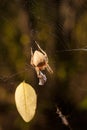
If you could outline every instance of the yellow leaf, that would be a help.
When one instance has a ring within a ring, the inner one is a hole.
[[[32,87],[32,86],[24,82],[23,82],[19,84],[16,89],[15,94],[15,100],[17,109],[19,113],[26,123],[27,122],[28,122],[34,117],[37,103],[37,96],[35,91]]]

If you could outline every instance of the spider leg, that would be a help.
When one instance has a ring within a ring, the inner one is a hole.
[[[31,59],[30,64],[33,65],[33,52],[31,47]]]
[[[31,57],[33,57],[33,52],[31,47]]]
[[[46,67],[48,71],[48,72],[52,74],[53,72],[53,71],[49,65],[48,63],[47,66],[48,67]]]
[[[35,70],[36,72],[38,78],[40,74],[40,71],[38,67],[35,67]]]
[[[36,41],[34,42],[36,43],[39,50],[46,56],[48,55],[46,54],[45,51],[44,52]]]

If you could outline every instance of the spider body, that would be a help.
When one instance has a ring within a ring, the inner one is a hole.
[[[34,66],[40,68],[38,69],[42,70],[46,68],[47,59],[46,56],[41,53],[41,52],[36,50],[33,55],[33,57],[32,62]]]
[[[43,51],[37,43],[36,42],[38,49],[39,50],[35,50],[33,54],[32,47],[31,50],[31,65],[35,68],[37,75],[37,76],[39,79],[39,84],[42,85],[46,82],[47,78],[46,77],[41,71],[46,69],[49,71],[47,72],[53,73],[52,69],[51,68],[48,63],[48,58],[47,54]]]

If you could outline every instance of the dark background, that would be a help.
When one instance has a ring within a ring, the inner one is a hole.
[[[82,50],[78,51],[63,51],[68,50],[75,48],[86,48],[87,44],[87,0],[42,0],[44,1],[38,0],[11,0],[7,1],[7,0],[0,1],[0,130],[61,130],[69,130],[70,128],[64,125],[56,112],[56,106],[58,106],[63,114],[65,115],[70,125],[72,130],[87,130],[87,51]],[[15,104],[14,98],[15,90],[19,83],[24,80],[31,85],[36,91],[38,100],[37,105],[36,113],[33,119],[28,123],[24,122],[17,111]],[[49,63],[52,68],[54,72],[51,76],[46,70],[45,72],[47,76],[47,83],[43,86],[39,86],[35,71],[30,64],[30,47],[33,47],[35,39],[44,51],[45,50],[48,55],[49,59]]]

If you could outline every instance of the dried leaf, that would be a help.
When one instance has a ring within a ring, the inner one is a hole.
[[[23,82],[19,84],[16,89],[15,94],[15,100],[17,109],[19,113],[24,120],[24,121],[28,122],[34,117],[37,103],[37,96],[35,91],[32,87],[32,86],[24,82]]]

